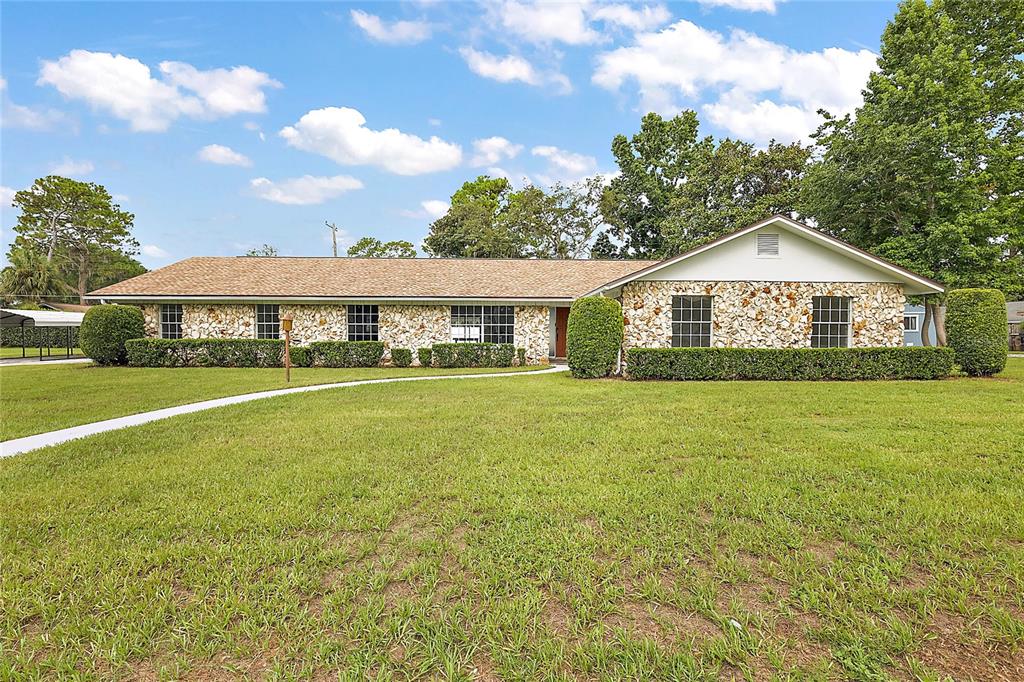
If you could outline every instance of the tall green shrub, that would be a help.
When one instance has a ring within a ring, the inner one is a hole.
[[[432,364],[432,347],[422,347],[416,350],[420,366],[425,367],[430,367]]]
[[[570,309],[567,330],[567,360],[572,376],[579,378],[594,378],[607,376],[614,371],[623,337],[624,327],[621,305],[613,299],[601,297],[586,297],[575,300]]]
[[[391,348],[391,356],[392,364],[396,367],[409,367],[412,362],[412,350],[407,348]]]
[[[988,376],[1002,371],[1006,364],[1008,351],[1008,337],[1007,314],[1004,295],[1000,290],[975,288],[954,290],[947,296],[946,328],[948,345],[954,349],[956,361],[964,372],[973,376]]]
[[[145,337],[144,320],[141,309],[128,305],[96,305],[86,311],[79,333],[79,344],[84,354],[100,364],[110,365],[117,364],[125,364],[127,359],[125,347],[125,342],[131,339]]]

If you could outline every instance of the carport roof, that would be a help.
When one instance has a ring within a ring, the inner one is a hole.
[[[19,327],[23,326],[46,327],[76,327],[81,325],[85,313],[76,313],[45,310],[0,309],[0,327]]]

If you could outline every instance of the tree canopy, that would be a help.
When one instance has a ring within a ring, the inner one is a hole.
[[[384,242],[371,237],[363,237],[347,249],[347,255],[351,257],[374,258],[416,258],[416,251],[414,245],[410,242],[403,240],[397,240]]]

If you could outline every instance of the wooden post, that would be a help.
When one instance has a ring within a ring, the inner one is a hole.
[[[290,314],[286,314],[280,319],[285,335],[284,358],[284,362],[286,377],[286,382],[290,383],[290,371],[291,367],[290,352],[290,336],[292,328],[293,316]]]

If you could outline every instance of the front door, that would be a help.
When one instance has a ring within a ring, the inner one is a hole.
[[[556,323],[555,356],[561,358],[566,357],[566,336],[569,311],[569,307],[558,307],[556,310]]]

